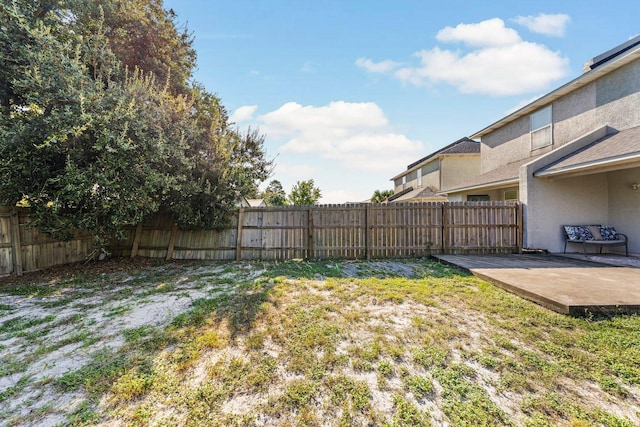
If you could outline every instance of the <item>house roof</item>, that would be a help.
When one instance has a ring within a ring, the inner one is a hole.
[[[589,170],[598,171],[604,168],[612,167],[634,162],[636,163],[640,161],[640,127],[635,127],[612,134],[607,135],[580,149],[534,172],[534,177],[548,177],[576,173],[582,173]]]
[[[452,154],[473,154],[480,153],[480,145],[478,141],[475,141],[466,137],[464,137],[444,147],[439,150],[412,163],[407,166],[407,171],[430,159],[439,155]]]
[[[458,185],[457,187],[449,189],[443,189],[439,194],[453,193],[478,189],[485,189],[501,187],[513,184],[518,184],[519,180],[519,171],[521,166],[534,160],[538,157],[531,157],[510,163],[490,171],[486,172]]]
[[[603,54],[596,57],[592,60],[592,65],[587,67],[588,71],[584,73],[580,76],[555,90],[541,97],[490,125],[472,135],[471,138],[479,138],[498,129],[551,103],[557,99],[566,95],[623,66],[640,58],[640,36],[639,36]]]
[[[408,201],[416,199],[444,199],[444,197],[438,194],[432,189],[428,187],[414,189],[413,187],[409,187],[409,188],[392,196],[388,198],[388,202],[397,202]]]

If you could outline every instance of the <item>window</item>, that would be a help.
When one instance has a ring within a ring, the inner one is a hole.
[[[422,169],[418,169],[417,172],[417,187],[422,187]]]
[[[547,146],[552,145],[552,109],[550,105],[530,115],[531,150],[533,150]]]
[[[406,175],[402,177],[402,189],[404,189],[406,185],[407,178]]]
[[[504,192],[504,200],[507,201],[518,201],[518,190],[508,190]]]
[[[489,195],[467,195],[467,201],[490,201],[490,199]]]

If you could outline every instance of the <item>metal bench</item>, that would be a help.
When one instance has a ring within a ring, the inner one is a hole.
[[[604,246],[625,246],[625,256],[628,256],[628,239],[626,235],[618,232],[612,227],[599,225],[565,225],[563,228],[565,235],[564,253],[566,253],[567,243],[577,243],[582,244],[584,254],[587,254],[586,249],[588,245],[594,245],[599,247],[599,254]]]

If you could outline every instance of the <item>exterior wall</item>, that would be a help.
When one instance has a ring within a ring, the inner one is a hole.
[[[608,222],[608,190],[606,177],[603,173],[578,177],[554,180],[544,180],[533,178],[527,183],[521,185],[521,199],[525,207],[525,220],[524,247],[535,249],[546,249],[552,252],[562,252],[564,245],[564,236],[561,225],[602,224]],[[575,247],[566,250],[576,251]]]
[[[640,190],[634,191],[630,188],[632,182],[640,182],[640,170],[636,168],[612,172],[546,180],[533,177],[533,171],[597,139],[602,132],[607,132],[607,126],[616,130],[623,130],[640,125],[640,60],[636,60],[552,102],[553,145],[537,150],[530,150],[529,116],[523,117],[482,137],[481,153],[482,157],[481,172],[486,172],[514,161],[545,154],[521,168],[519,194],[524,207],[524,247],[560,252],[564,249],[564,236],[561,226],[565,224],[611,224],[630,237],[629,252],[640,253]]]
[[[439,190],[440,180],[440,164],[439,159],[436,159],[419,168],[422,170],[422,185],[419,187],[431,187],[436,190]],[[402,186],[402,176],[394,181],[394,192],[398,192],[410,187],[419,188],[417,180],[417,169],[405,174],[406,180],[406,184]]]
[[[640,190],[633,190],[630,184],[640,183],[640,168],[632,168],[608,173],[607,178],[609,198],[608,217],[607,224],[615,227],[618,231],[627,235],[629,239],[629,251],[640,255]]]
[[[422,168],[427,170],[429,172],[423,172],[422,183],[422,187],[429,187],[435,190],[440,190],[440,182],[441,170],[438,168]],[[439,163],[439,161],[435,161],[437,162],[432,163]],[[413,188],[417,188],[417,186]]]
[[[481,137],[481,173],[485,173],[505,165],[531,156],[530,146],[529,117],[523,117],[497,130]]]
[[[509,163],[549,152],[595,129],[608,125],[617,130],[623,130],[640,125],[640,59],[596,80],[577,90],[552,102],[553,145],[532,151],[530,144],[530,129],[529,116],[522,117],[482,137],[481,142],[481,173],[492,170]]]
[[[448,155],[442,159],[441,168],[441,177],[437,187],[441,190],[445,190],[449,188],[453,188],[462,183],[470,180],[480,173],[480,155]]]
[[[518,191],[520,187],[514,186],[511,187],[499,188],[487,190],[482,189],[465,192],[456,193],[454,194],[448,195],[448,201],[454,202],[459,201],[467,201],[467,197],[470,195],[485,195],[489,196],[489,201],[505,201],[505,192],[514,190]]]

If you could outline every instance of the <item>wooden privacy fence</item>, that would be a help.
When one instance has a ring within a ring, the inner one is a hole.
[[[452,203],[334,205],[293,207],[244,208],[239,210],[227,227],[220,230],[180,230],[168,217],[156,216],[126,230],[124,239],[113,243],[109,249],[114,256],[139,256],[170,259],[248,260],[257,259],[364,259],[414,257],[438,253],[514,253],[522,249],[522,220],[521,205],[509,202],[461,202]],[[54,240],[36,229],[29,227],[29,210],[0,207],[0,275],[33,271],[56,265],[85,260],[93,251],[93,239],[88,232],[76,232],[72,241],[63,242]]]
[[[58,241],[41,232],[37,229],[29,226],[29,209],[0,206],[0,275],[12,273],[20,275],[24,272],[35,271],[55,265],[64,264],[85,260],[93,251],[93,237],[87,232],[74,232],[74,239],[69,241]]]
[[[140,256],[171,259],[214,259],[218,260],[289,259],[299,258],[318,259],[356,259],[393,258],[423,256],[436,253],[515,253],[522,249],[522,224],[521,205],[510,202],[461,202],[449,203],[333,205],[292,207],[242,208],[227,227],[220,230],[180,230],[167,218],[156,216],[128,230],[126,239],[114,243],[110,250],[116,256]]]

